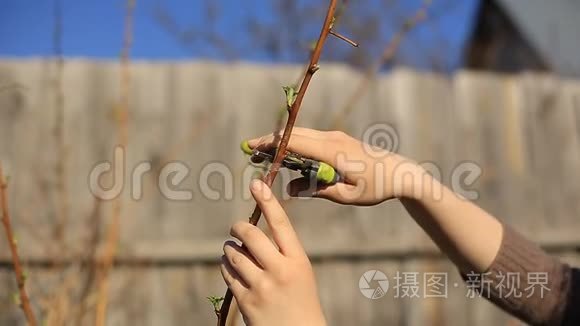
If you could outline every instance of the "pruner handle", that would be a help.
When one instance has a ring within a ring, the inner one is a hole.
[[[341,175],[330,165],[324,162],[317,161],[308,159],[311,163],[309,168],[301,171],[301,172],[305,177],[314,178],[320,183],[326,185],[332,185],[342,180]]]

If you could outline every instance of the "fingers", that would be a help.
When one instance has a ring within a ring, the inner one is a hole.
[[[232,292],[238,301],[248,290],[247,286],[239,275],[235,270],[230,264],[225,256],[222,256],[222,261],[220,265],[220,271],[225,282],[228,287]]]
[[[328,163],[332,165],[335,165],[339,151],[343,147],[336,143],[336,139],[332,138],[333,133],[329,132],[324,132],[302,128],[294,128],[287,149],[292,152],[300,154],[310,158]],[[251,140],[248,141],[250,148],[266,149],[278,146],[281,136],[277,134],[272,134]]]
[[[262,275],[263,271],[258,265],[258,264],[250,255],[247,251],[233,241],[227,241],[224,245],[223,249],[229,265],[234,269],[244,282],[250,287],[257,282]]]
[[[252,194],[263,213],[267,223],[272,233],[273,238],[283,255],[288,256],[294,256],[303,255],[304,251],[286,213],[278,201],[273,194],[270,188],[260,180],[254,180],[251,185],[250,189]]]
[[[261,266],[265,269],[272,269],[273,266],[276,266],[277,259],[281,257],[280,253],[264,232],[257,227],[247,222],[239,222],[233,225],[230,231],[232,236],[240,240],[259,264]]]
[[[291,181],[287,186],[287,191],[290,196],[297,197],[304,197],[308,198],[313,197],[326,199],[341,204],[351,204],[359,201],[362,194],[362,192],[359,186],[352,185],[340,182],[332,185],[324,185],[313,182],[308,178],[299,178]]]

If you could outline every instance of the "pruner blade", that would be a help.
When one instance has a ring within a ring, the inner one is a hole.
[[[328,185],[333,184],[342,180],[341,176],[339,174],[333,167],[326,163],[306,158],[298,154],[290,152],[286,152],[281,164],[282,166],[291,170],[298,171],[305,177],[316,179],[319,182]],[[277,149],[274,148],[267,152],[261,151],[256,149],[252,150],[250,154],[249,146],[245,146],[242,142],[242,149],[246,153],[250,155],[250,163],[255,165],[270,164],[274,161]]]

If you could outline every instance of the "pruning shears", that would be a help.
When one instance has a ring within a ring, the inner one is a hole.
[[[286,152],[282,161],[282,166],[291,170],[298,171],[305,177],[315,179],[320,183],[327,185],[332,185],[342,180],[340,174],[329,164],[319,161],[303,157],[302,155],[287,151]],[[273,148],[265,152],[256,149],[252,150],[249,146],[247,141],[243,141],[241,144],[241,148],[244,153],[250,156],[250,162],[253,164],[269,163],[271,164],[274,160],[277,148]]]

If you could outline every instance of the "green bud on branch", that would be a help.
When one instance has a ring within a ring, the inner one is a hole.
[[[284,86],[283,89],[286,95],[287,109],[291,108],[295,101],[297,97],[298,93],[294,87],[290,86]]]
[[[208,296],[207,298],[213,306],[215,311],[218,312],[224,299],[224,297],[212,296]]]
[[[13,292],[11,296],[12,301],[15,305],[19,306],[21,305],[20,294],[17,292]]]

